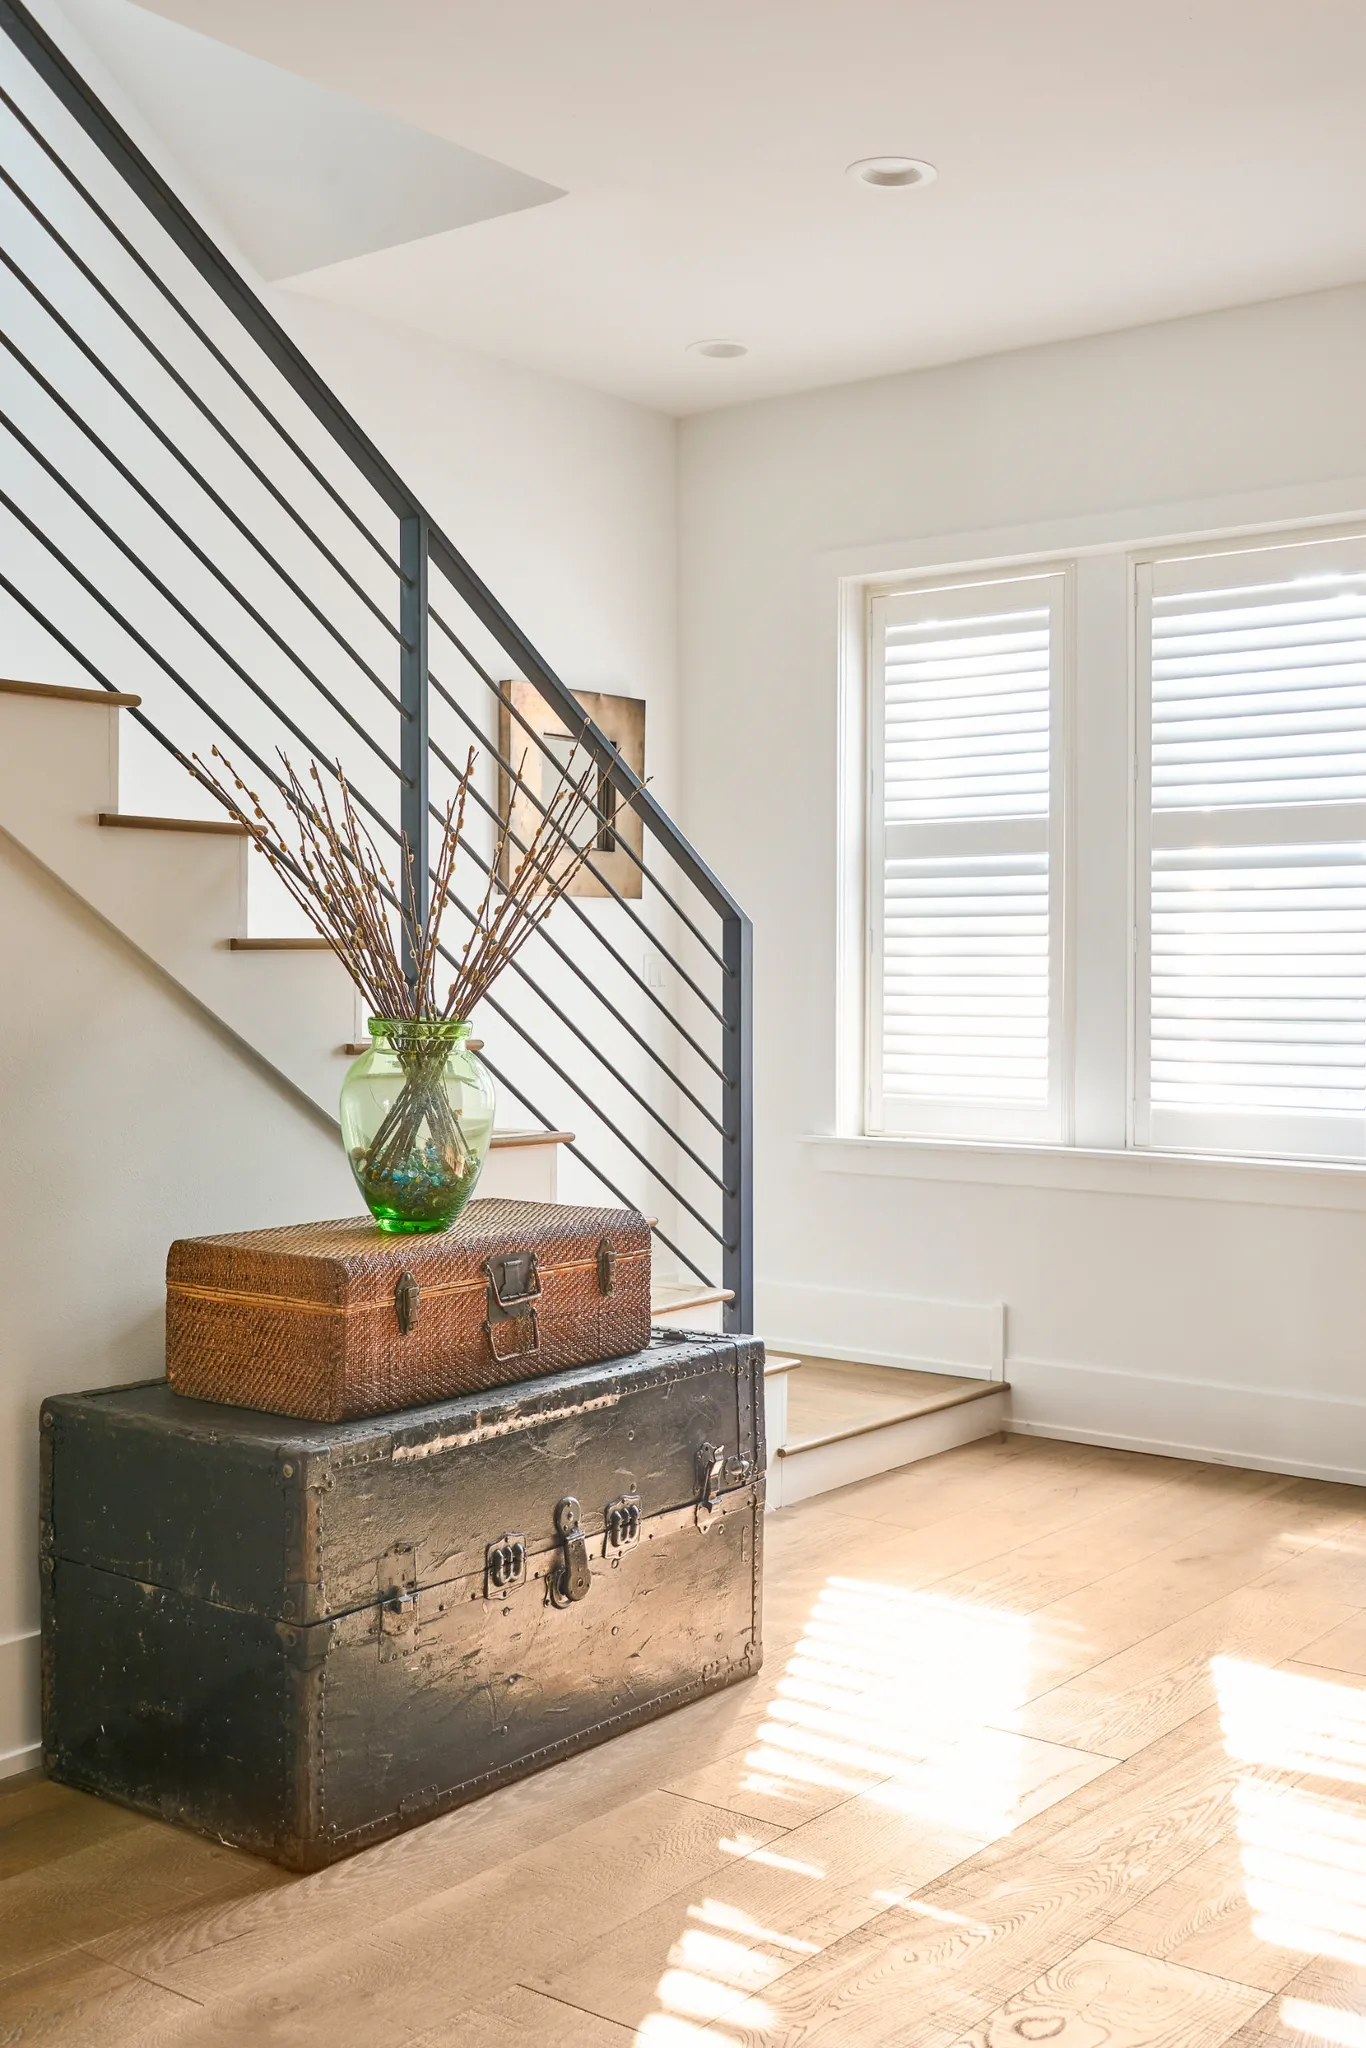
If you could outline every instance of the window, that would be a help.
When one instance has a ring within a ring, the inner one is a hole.
[[[1348,1157],[1366,1157],[1366,539],[1336,538],[1159,558],[1137,565],[1140,803],[1135,1091],[1135,1138],[1156,1147]]]
[[[1062,763],[1069,573],[1048,569],[879,593],[871,601],[869,967],[868,1124],[873,1131],[1044,1140],[1064,1137]]]
[[[1004,563],[867,592],[867,931],[863,1130],[876,1134],[1366,1163],[1366,530],[1321,527],[1141,550],[1105,543],[1062,563]]]

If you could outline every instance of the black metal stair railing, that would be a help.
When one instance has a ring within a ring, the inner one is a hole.
[[[523,681],[602,776],[604,836],[628,808],[644,827],[640,853],[617,831],[602,843],[627,856],[629,890],[593,861],[599,896],[566,899],[488,1002],[499,1086],[547,1131],[571,1118],[580,1135],[569,1148],[585,1199],[599,1190],[658,1215],[657,1236],[684,1277],[730,1290],[729,1326],[751,1327],[751,929],[738,905],[164,178],[20,0],[0,4],[0,295],[0,591],[75,673],[144,701],[131,713],[146,754],[175,776],[213,745],[275,789],[281,750],[341,768],[379,837],[414,849],[410,884],[422,911],[430,885],[429,833],[471,743],[484,760],[462,848],[470,859],[485,855],[500,824],[499,776],[522,770],[534,809],[537,770],[562,763],[510,687]],[[452,900],[467,909],[458,865]]]

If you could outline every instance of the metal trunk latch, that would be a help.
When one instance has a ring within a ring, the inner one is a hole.
[[[417,1586],[416,1552],[413,1544],[395,1544],[378,1562],[380,1646],[381,1662],[408,1655],[417,1649],[420,1616]]]
[[[618,1256],[617,1249],[605,1238],[600,1241],[597,1250],[597,1281],[599,1293],[609,1295],[615,1291]]]
[[[486,1552],[486,1590],[488,1597],[493,1597],[525,1583],[527,1568],[526,1538],[519,1534],[505,1534],[503,1538],[488,1545]]]
[[[528,1250],[493,1258],[484,1263],[488,1282],[488,1304],[485,1330],[494,1360],[499,1363],[540,1351],[540,1336],[535,1304],[542,1291],[536,1251]]]
[[[639,1543],[642,1529],[642,1506],[640,1496],[636,1494],[620,1496],[604,1509],[604,1531],[608,1549],[622,1549]]]
[[[708,1443],[701,1444],[697,1456],[698,1491],[694,1517],[697,1528],[705,1534],[715,1518],[717,1503],[724,1480],[726,1456],[724,1446]]]
[[[698,1472],[699,1478],[698,1501],[700,1506],[709,1510],[714,1507],[722,1487],[725,1470],[725,1448],[721,1446],[704,1443],[698,1452]]]
[[[581,1528],[579,1502],[572,1496],[559,1501],[555,1511],[555,1526],[563,1548],[563,1561],[547,1575],[547,1586],[551,1603],[559,1608],[585,1598],[591,1588],[592,1580],[586,1541]]]

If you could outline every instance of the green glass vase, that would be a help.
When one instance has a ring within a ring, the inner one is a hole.
[[[349,1068],[341,1089],[340,1119],[349,1161],[362,1197],[381,1230],[394,1233],[441,1231],[451,1224],[474,1192],[492,1138],[495,1103],[494,1084],[477,1057],[464,1043],[471,1027],[466,1023],[375,1018],[368,1023],[372,1044]]]

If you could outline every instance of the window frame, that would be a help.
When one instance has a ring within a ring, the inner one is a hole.
[[[931,570],[862,586],[862,695],[863,769],[861,1131],[876,1138],[1071,1145],[1073,1133],[1073,933],[1071,860],[1073,788],[1076,561],[1050,558],[988,564],[944,573]],[[898,1108],[888,1115],[888,1093],[882,1086],[884,904],[886,833],[884,786],[885,608],[895,598],[1051,580],[1057,585],[1050,594],[1049,802],[1046,831],[1049,872],[1049,965],[1048,1098],[1043,1106],[963,1099],[941,1100],[891,1096]]]

